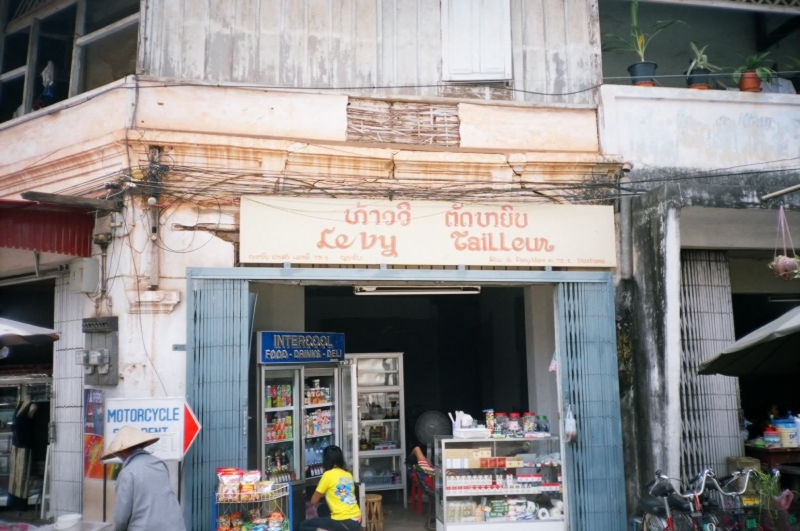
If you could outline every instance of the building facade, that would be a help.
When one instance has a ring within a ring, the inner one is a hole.
[[[736,382],[719,380],[713,404],[693,400],[709,393],[690,368],[732,338],[730,289],[754,260],[740,254],[735,272],[726,251],[769,249],[771,215],[754,198],[792,180],[798,107],[793,95],[681,90],[668,75],[659,88],[622,87],[618,56],[602,52],[600,34],[619,24],[619,4],[577,0],[480,2],[451,0],[237,1],[184,2],[59,0],[32,2],[0,1],[3,33],[0,73],[0,197],[9,203],[7,219],[21,224],[22,194],[30,191],[82,199],[70,206],[72,215],[92,218],[91,231],[69,222],[71,239],[94,241],[90,250],[29,240],[5,242],[0,251],[0,286],[55,279],[55,326],[63,334],[53,353],[54,405],[53,475],[49,509],[52,515],[78,511],[98,520],[113,507],[113,481],[107,484],[108,505],[102,505],[102,482],[85,479],[79,463],[84,389],[101,388],[107,398],[187,397],[205,428],[182,469],[171,463],[174,490],[181,490],[191,529],[207,521],[214,467],[248,465],[248,395],[220,396],[224,384],[249,384],[250,328],[307,331],[309,286],[419,284],[522,288],[527,404],[557,416],[565,402],[575,406],[582,435],[576,448],[566,447],[570,530],[588,529],[601,520],[605,529],[623,529],[641,483],[658,467],[674,476],[702,464],[720,466],[726,456],[739,455]],[[614,206],[618,259],[601,264],[480,265],[443,263],[346,265],[326,263],[249,263],[240,252],[242,196],[428,201],[472,204]],[[81,318],[118,318],[119,382],[109,386],[86,385],[72,356],[84,343]],[[743,26],[742,17],[764,18],[762,35],[743,46],[775,48],[775,33],[796,6],[698,1],[695,7],[643,3],[642,11],[673,8]],[[66,278],[78,257],[93,257],[102,265],[97,285],[90,292],[71,292]],[[558,385],[541,380],[556,349],[564,367]],[[766,166],[773,180],[728,170]],[[38,221],[28,221],[29,231],[49,233]],[[256,292],[261,310],[249,307]],[[511,308],[499,302],[497,316]],[[495,388],[507,383],[494,375]]]

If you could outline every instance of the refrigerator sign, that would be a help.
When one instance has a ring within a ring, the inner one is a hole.
[[[258,338],[260,363],[267,364],[311,363],[324,362],[343,362],[345,353],[344,348],[344,333],[330,333],[308,332],[304,333],[288,332],[259,332]]]

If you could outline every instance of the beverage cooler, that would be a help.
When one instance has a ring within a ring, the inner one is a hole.
[[[352,457],[354,440],[352,436],[342,438],[343,429],[347,426],[346,418],[351,423],[355,412],[351,389],[353,365],[344,360],[344,334],[258,332],[259,366],[259,379],[259,432],[264,435],[259,465],[267,478],[280,482],[316,484],[316,478],[322,475],[322,453],[325,447],[333,444],[341,447],[346,456]]]

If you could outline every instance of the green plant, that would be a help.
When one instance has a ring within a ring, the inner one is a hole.
[[[637,54],[641,62],[645,62],[645,52],[651,41],[662,32],[669,27],[677,23],[682,23],[682,21],[675,20],[671,21],[657,21],[650,29],[649,33],[644,31],[639,25],[638,16],[638,1],[631,2],[631,14],[630,37],[626,39],[618,36],[612,33],[604,34],[605,37],[614,39],[619,42],[607,43],[603,49],[610,51],[630,51]]]
[[[690,65],[687,72],[691,74],[692,70],[696,68],[700,69],[700,68],[715,72],[723,70],[719,67],[709,63],[705,51],[708,45],[704,46],[702,49],[698,49],[694,42],[690,42],[691,48],[695,56]]]
[[[765,52],[761,54],[755,54],[745,58],[745,65],[741,66],[734,70],[733,75],[734,82],[738,84],[741,80],[742,72],[751,71],[755,72],[759,79],[763,82],[771,82],[775,75],[775,71],[766,66],[762,66],[766,57],[771,53],[769,52]]]
[[[758,494],[762,508],[770,508],[774,503],[775,498],[780,495],[780,482],[779,477],[773,475],[759,470],[755,470],[756,477],[755,486],[756,493]]]

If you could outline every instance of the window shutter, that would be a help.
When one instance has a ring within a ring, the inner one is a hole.
[[[442,0],[443,81],[499,81],[512,79],[511,61],[510,0]]]

